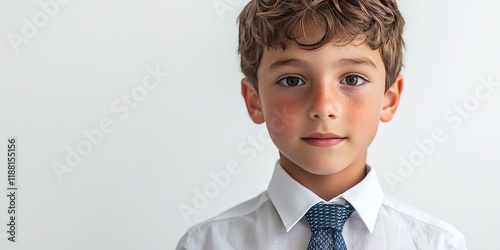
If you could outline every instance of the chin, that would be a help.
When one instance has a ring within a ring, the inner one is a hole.
[[[337,163],[327,163],[323,162],[321,163],[317,163],[305,165],[307,167],[300,167],[304,170],[312,174],[319,175],[332,175],[338,173],[342,171],[347,167],[345,166],[341,166]]]

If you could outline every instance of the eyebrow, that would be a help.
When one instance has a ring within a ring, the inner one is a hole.
[[[377,69],[376,65],[370,59],[363,57],[361,58],[345,58],[340,60],[335,63],[335,66],[339,66],[358,65],[364,65]]]
[[[334,67],[346,66],[353,65],[364,65],[377,69],[376,65],[370,59],[363,57],[361,58],[344,58],[337,61],[334,65]],[[279,68],[287,66],[297,66],[295,67],[307,65],[307,63],[301,60],[297,59],[285,59],[283,60],[278,60],[274,62],[269,66],[269,70],[273,71],[278,69]]]
[[[303,61],[298,59],[285,59],[283,60],[278,60],[274,62],[269,66],[269,70],[273,71],[278,69],[279,68],[287,66],[303,66],[307,64]]]

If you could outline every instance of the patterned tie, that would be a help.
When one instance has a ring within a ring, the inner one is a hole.
[[[307,250],[324,250],[328,249],[341,250],[347,250],[342,234],[342,230],[345,223],[348,218],[352,213],[354,209],[350,204],[345,206],[325,203],[318,203],[308,210],[305,216],[311,227],[312,235]]]

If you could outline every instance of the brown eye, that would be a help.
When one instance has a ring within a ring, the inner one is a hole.
[[[343,84],[345,84],[351,86],[359,86],[365,83],[367,81],[360,76],[356,75],[348,75],[340,82]]]
[[[296,77],[288,77],[286,81],[287,83],[287,85],[292,86],[297,86],[299,83],[300,79]]]
[[[290,76],[282,79],[278,82],[281,85],[286,87],[290,87],[299,86],[304,84],[302,80],[298,77]]]
[[[349,85],[355,85],[357,84],[358,76],[352,75],[348,76],[346,78],[346,83]]]

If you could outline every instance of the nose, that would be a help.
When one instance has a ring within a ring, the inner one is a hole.
[[[322,120],[335,119],[338,114],[338,109],[339,97],[336,93],[335,87],[331,84],[326,83],[317,84],[310,90],[309,103],[309,107],[308,115],[310,119],[315,120]]]

